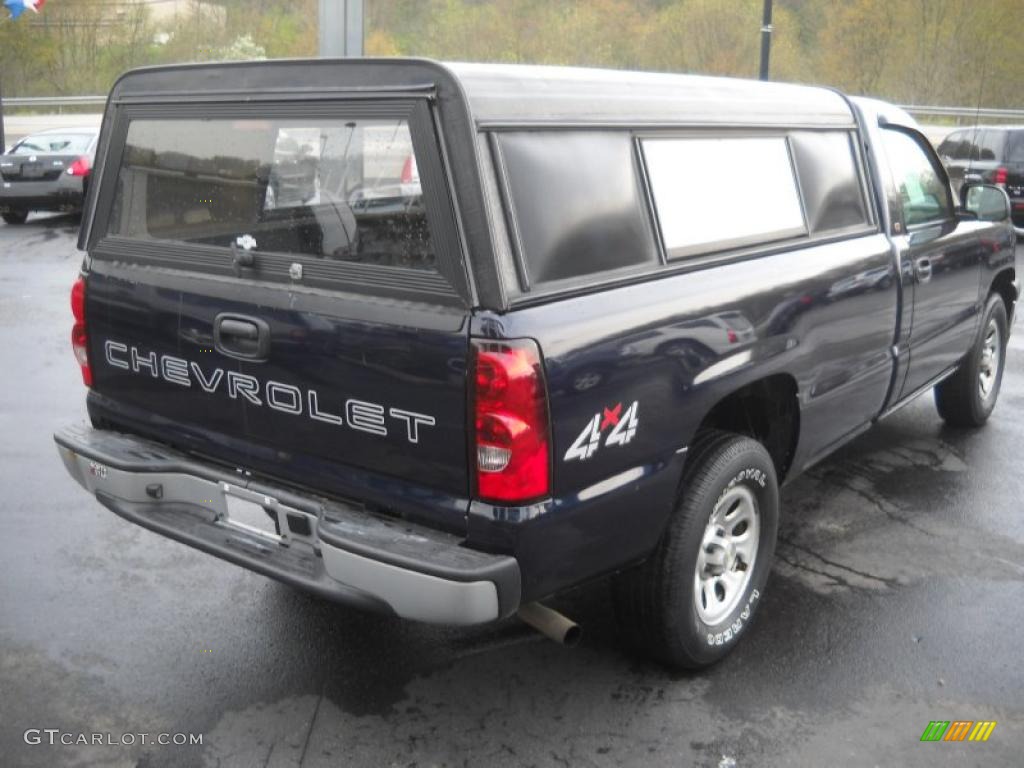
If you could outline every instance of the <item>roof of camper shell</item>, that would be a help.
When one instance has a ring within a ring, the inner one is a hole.
[[[839,93],[826,88],[721,77],[584,68],[503,64],[440,63],[425,59],[319,59],[191,64],[144,68],[125,73],[111,91],[114,101],[164,101],[230,98],[237,93],[287,96],[289,100],[315,93],[321,97],[335,91],[340,99],[354,93],[369,95],[383,91],[437,90],[456,97],[462,93],[477,124],[559,123],[564,124],[689,125],[851,126],[855,123],[847,102]]]

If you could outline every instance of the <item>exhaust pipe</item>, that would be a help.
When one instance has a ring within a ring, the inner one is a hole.
[[[524,622],[555,642],[568,647],[573,647],[577,645],[581,637],[581,629],[577,624],[560,613],[535,602],[522,605],[517,612],[517,616]]]

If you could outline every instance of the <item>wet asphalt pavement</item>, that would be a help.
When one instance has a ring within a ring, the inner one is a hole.
[[[85,418],[83,386],[69,346],[68,290],[81,260],[74,248],[75,218],[39,217],[23,227],[0,226],[0,724],[0,766],[526,766],[804,766],[1022,765],[1024,731],[1024,332],[1012,338],[1001,398],[989,426],[974,433],[945,429],[928,397],[907,407],[786,488],[778,560],[755,625],[729,660],[702,674],[677,674],[630,656],[616,638],[603,583],[566,596],[556,605],[584,625],[584,643],[572,651],[557,646],[512,621],[487,628],[457,630],[417,625],[329,604],[132,526],[87,497],[63,470],[50,435],[57,426]],[[24,731],[48,728],[71,734],[202,733],[202,746],[115,745],[57,746],[25,744]],[[996,720],[988,743],[919,743],[929,720]]]

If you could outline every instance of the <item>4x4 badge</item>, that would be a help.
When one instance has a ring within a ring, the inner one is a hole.
[[[602,443],[606,446],[620,445],[624,446],[632,440],[638,427],[638,401],[635,401],[622,413],[623,404],[619,402],[612,407],[604,407],[601,412],[594,415],[566,453],[563,461],[579,460],[583,461],[591,457],[598,450]],[[604,431],[610,428],[606,436]]]

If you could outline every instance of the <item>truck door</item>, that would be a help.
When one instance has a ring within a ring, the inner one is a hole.
[[[958,220],[947,176],[933,150],[922,135],[906,127],[884,126],[881,131],[883,149],[891,172],[895,198],[891,207],[894,212],[894,240],[900,252],[900,262],[905,281],[909,279],[911,301],[905,302],[904,311],[912,313],[909,337],[902,343],[909,344],[909,368],[897,398],[911,394],[957,362],[970,347],[979,311],[980,271],[982,243],[977,233],[988,225],[976,221]]]

